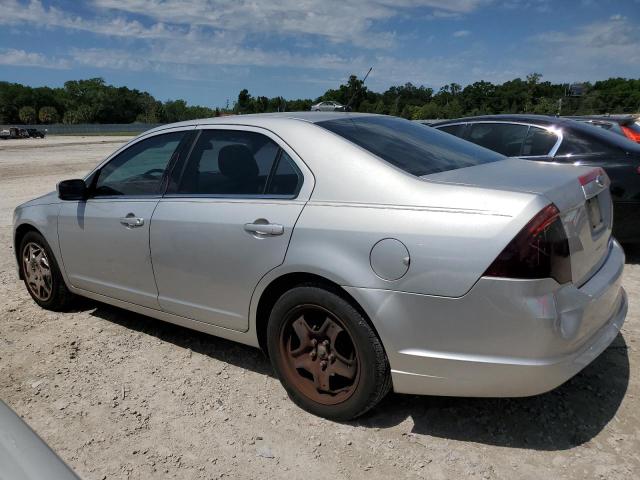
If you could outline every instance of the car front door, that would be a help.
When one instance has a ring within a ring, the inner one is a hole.
[[[221,127],[201,129],[192,151],[184,166],[180,181],[158,204],[151,225],[151,249],[160,305],[167,312],[234,330],[245,331],[248,327],[248,314],[251,297],[258,282],[265,274],[283,262],[294,226],[312,190],[312,175],[290,149],[268,131],[246,127]]]
[[[157,295],[149,249],[149,226],[152,215],[168,179],[168,173],[179,152],[189,137],[186,130],[158,134],[144,138],[123,150],[107,162],[89,178],[89,199],[82,201],[66,201],[62,203],[58,221],[59,237],[64,268],[73,287],[143,306],[158,309]]]

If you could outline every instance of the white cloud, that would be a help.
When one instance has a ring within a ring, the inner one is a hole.
[[[569,31],[555,31],[543,33],[533,37],[534,47],[532,54],[526,56],[530,71],[538,71],[549,72],[545,76],[550,79],[569,81],[599,78],[603,78],[603,72],[608,76],[623,76],[636,77],[640,67],[640,51],[637,46],[640,42],[640,26],[622,15],[613,15],[608,19],[581,26]]]
[[[64,59],[50,58],[40,53],[33,52],[29,52],[19,49],[0,49],[0,65],[25,66],[58,69],[65,69],[70,67],[69,62]]]
[[[500,7],[542,9],[549,3],[545,0],[284,0],[276,2],[248,0],[92,0],[90,12],[80,15],[35,1],[0,0],[0,25],[10,25],[14,28],[45,29],[86,32],[102,37],[102,48],[91,48],[80,45],[65,52],[64,57],[48,58],[44,54],[7,49],[0,59],[1,64],[66,68],[76,65],[105,69],[156,72],[175,78],[214,81],[229,74],[245,78],[255,72],[251,67],[286,67],[275,75],[287,76],[293,70],[297,82],[325,84],[337,78],[345,80],[350,73],[364,74],[371,65],[375,67],[367,84],[379,89],[405,82],[438,86],[452,82],[464,84],[480,79],[502,81],[539,70],[549,80],[569,81],[602,78],[605,74],[635,76],[640,67],[640,27],[621,15],[615,15],[590,25],[542,34],[512,45],[517,54],[489,50],[477,33],[462,29],[450,33],[456,39],[473,35],[474,42],[456,42],[465,49],[439,58],[436,48],[425,48],[422,54],[410,59],[403,55],[402,46],[412,42],[437,43],[423,31],[418,38],[412,31],[390,31],[387,21],[394,19],[407,19],[416,14],[443,22],[469,14],[492,2],[499,2]]]
[[[132,37],[142,39],[168,39],[180,37],[188,33],[188,28],[180,26],[169,26],[163,23],[157,23],[147,27],[136,21],[129,21],[122,17],[110,17],[89,19],[69,14],[52,6],[47,8],[38,0],[32,0],[27,4],[23,4],[15,0],[5,0],[1,6],[0,17],[0,24],[10,25],[25,24],[30,24],[40,27],[52,28],[53,27],[90,32],[96,34],[120,37]]]
[[[214,0],[205,1],[193,0],[94,0],[95,6],[116,11],[143,15],[156,21],[171,23],[184,23],[217,29],[244,32],[248,34],[289,35],[305,34],[323,37],[333,42],[346,42],[360,47],[383,48],[393,45],[393,34],[388,32],[377,33],[372,28],[375,22],[388,20],[406,11],[422,7],[431,8],[440,13],[451,14],[468,13],[493,0],[378,0],[374,1],[360,0],[292,0],[256,2],[252,0],[238,0],[234,1]]]

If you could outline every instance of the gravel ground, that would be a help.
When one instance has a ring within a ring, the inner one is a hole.
[[[375,411],[358,421],[340,424],[313,417],[291,404],[262,354],[256,350],[91,301],[82,301],[73,313],[53,313],[37,308],[16,276],[11,237],[12,210],[17,204],[53,189],[56,181],[81,175],[127,139],[110,137],[52,137],[44,140],[0,141],[0,277],[0,397],[19,413],[81,477],[88,479],[135,478],[324,478],[505,478],[627,479],[640,477],[640,440],[639,333],[640,251],[629,251],[624,281],[631,303],[625,328],[608,350],[576,377],[550,393],[525,399],[467,399],[389,395]]]

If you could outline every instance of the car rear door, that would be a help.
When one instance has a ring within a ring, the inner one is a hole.
[[[249,304],[255,287],[265,274],[283,262],[294,226],[313,188],[312,175],[291,149],[275,135],[263,129],[249,127],[217,126],[201,128],[191,154],[184,165],[180,180],[157,205],[151,224],[151,250],[161,309],[170,313],[244,332],[248,327]]]
[[[82,201],[64,201],[59,212],[58,223],[58,232],[64,268],[73,287],[143,306],[158,309],[157,294],[149,248],[149,227],[152,214],[160,198],[172,164],[188,137],[186,129],[154,134],[139,140],[114,156],[90,177],[90,197]]]

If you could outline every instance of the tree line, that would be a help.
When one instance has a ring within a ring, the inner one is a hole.
[[[391,87],[381,93],[372,91],[356,76],[352,75],[347,82],[315,99],[286,99],[282,97],[252,96],[247,89],[241,90],[232,108],[212,108],[187,104],[184,100],[159,101],[147,92],[107,84],[100,78],[67,81],[61,88],[34,87],[0,81],[0,124],[101,123],[167,123],[232,113],[238,114],[309,110],[312,104],[327,100],[333,100],[349,106],[355,111],[395,115],[410,119],[447,118],[484,114],[515,113],[559,114],[568,115],[617,113],[636,113],[640,111],[640,79],[611,78],[607,80],[583,83],[579,87],[542,81],[542,75],[533,72],[524,79],[518,78],[498,84],[481,80],[463,87],[456,83],[445,85],[437,91],[429,87],[407,84]]]
[[[31,124],[40,123],[44,124],[59,123],[71,124],[90,123],[168,123],[198,118],[210,117],[221,114],[219,110],[206,107],[189,105],[183,100],[171,100],[161,102],[148,93],[126,87],[118,87],[106,84],[102,77],[84,80],[74,80],[65,82],[63,87],[59,88],[25,86],[17,83],[0,82],[0,124]]]
[[[533,72],[524,79],[517,78],[498,85],[482,80],[463,87],[456,83],[445,85],[437,91],[428,87],[409,84],[391,87],[382,93],[371,91],[355,76],[351,76],[348,81],[337,88],[328,90],[319,98],[287,101],[283,98],[252,97],[246,89],[241,91],[234,107],[235,113],[257,113],[281,110],[307,110],[318,101],[333,100],[351,107],[353,111],[393,115],[411,119],[442,119],[476,115],[511,113],[529,113],[549,115],[579,115],[617,113],[640,113],[640,79],[613,78],[592,83],[572,84],[554,84],[548,81],[542,81],[542,75]]]

